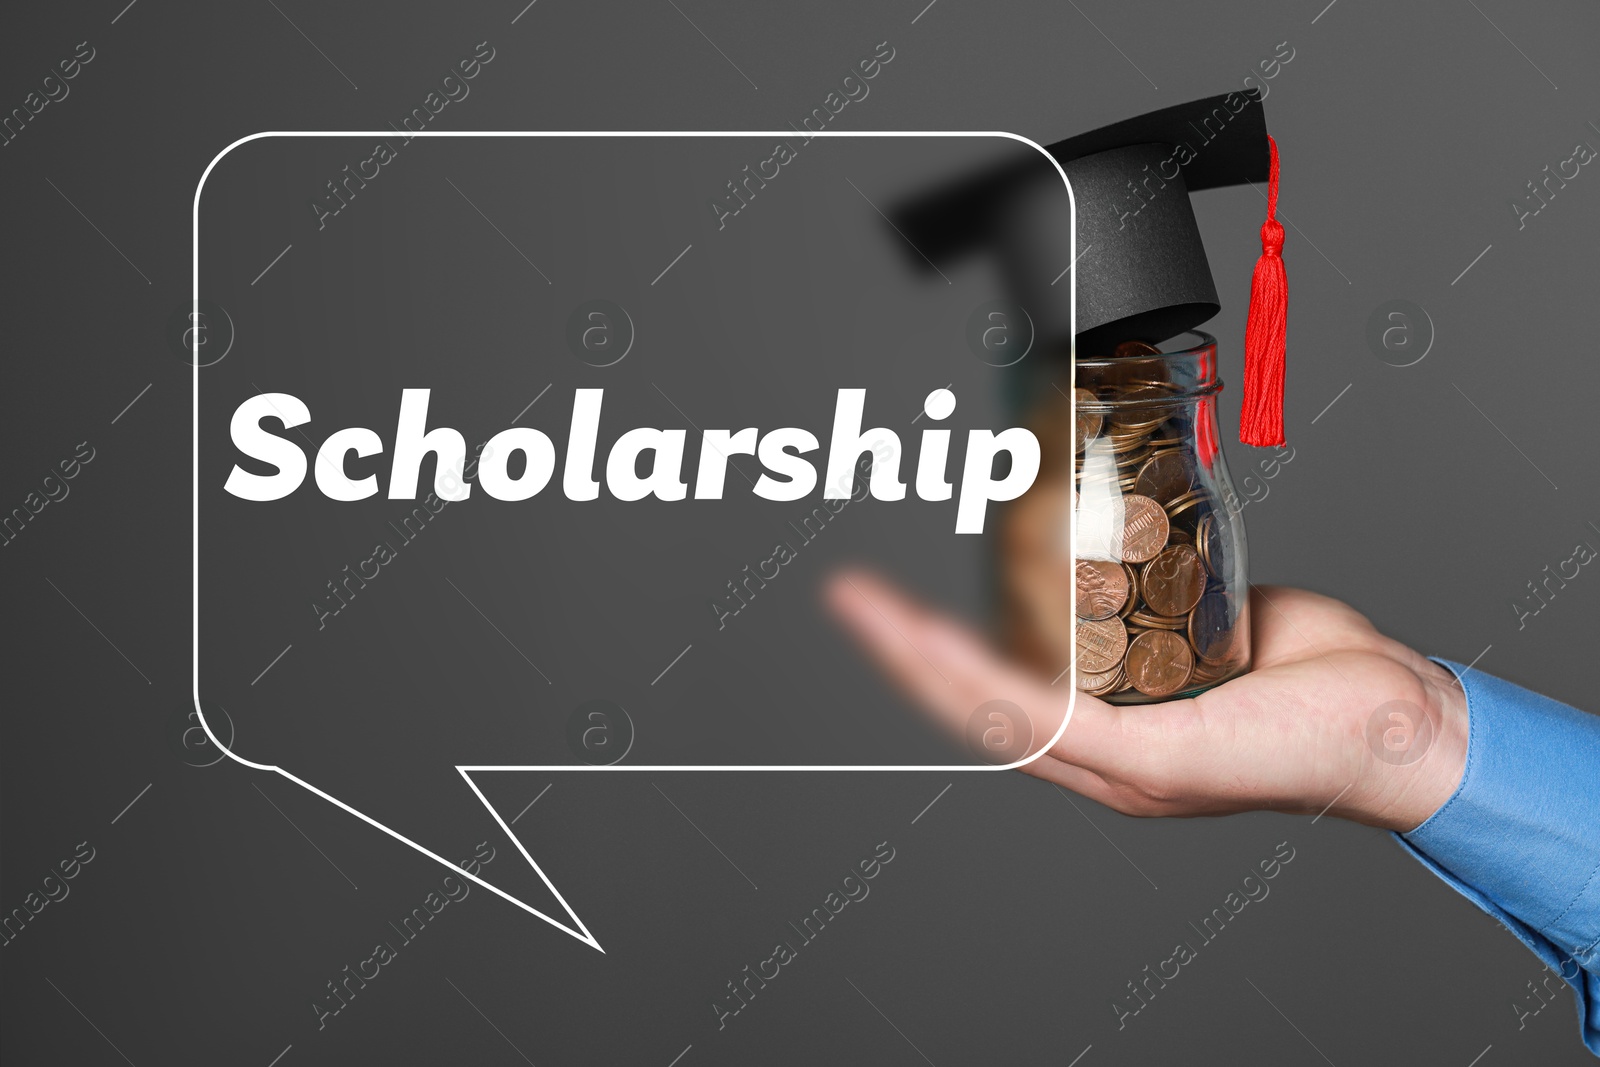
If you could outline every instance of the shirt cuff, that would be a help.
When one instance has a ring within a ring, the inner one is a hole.
[[[1469,900],[1499,920],[1576,989],[1585,1045],[1600,1055],[1600,718],[1456,663],[1434,659],[1455,674],[1466,695],[1469,718],[1468,752],[1461,781],[1451,798],[1415,830],[1395,836],[1401,845]]]

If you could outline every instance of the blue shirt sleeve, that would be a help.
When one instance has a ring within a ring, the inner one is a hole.
[[[1454,662],[1435,660],[1455,673],[1466,695],[1469,717],[1468,751],[1462,780],[1452,797],[1416,829],[1396,836],[1403,846],[1450,885],[1505,926],[1575,988],[1580,1025],[1585,1046],[1600,1056],[1600,718]]]

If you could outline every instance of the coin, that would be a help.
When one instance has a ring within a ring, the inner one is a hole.
[[[1201,506],[1209,507],[1209,498],[1204,489],[1195,489],[1166,504],[1166,513],[1171,523],[1181,523],[1186,527],[1192,529],[1197,521]]]
[[[1134,491],[1165,504],[1187,493],[1194,484],[1195,474],[1194,464],[1185,450],[1171,449],[1153,453],[1140,467]]]
[[[1227,544],[1225,527],[1213,514],[1206,514],[1200,519],[1196,532],[1196,546],[1202,548],[1202,559],[1212,576],[1225,582],[1231,581],[1232,562]]]
[[[1189,618],[1187,614],[1175,616],[1162,616],[1143,611],[1136,611],[1127,616],[1125,621],[1131,632],[1134,627],[1145,629],[1163,629],[1177,631],[1182,631],[1186,629]]]
[[[1079,620],[1076,626],[1075,639],[1079,669],[1087,673],[1098,674],[1116,668],[1128,646],[1127,632],[1122,622],[1114,618],[1099,621]]]
[[[1117,403],[1129,405],[1126,409],[1112,415],[1111,422],[1113,426],[1125,431],[1137,429],[1147,432],[1158,427],[1169,417],[1174,403],[1171,390],[1157,385],[1139,385],[1123,390],[1116,398]],[[1166,403],[1150,403],[1153,401],[1166,401]]]
[[[1205,590],[1206,575],[1198,554],[1195,549],[1187,545],[1175,545],[1165,549],[1143,566],[1140,586],[1146,603],[1153,614],[1170,617],[1186,615],[1198,602]]]
[[[1079,672],[1075,682],[1076,687],[1079,691],[1096,696],[1107,694],[1115,689],[1122,677],[1122,669],[1120,664],[1108,671],[1096,673]]]
[[[1121,439],[1137,439],[1140,444],[1144,444],[1166,419],[1166,412],[1160,407],[1146,406],[1111,416],[1111,426]]]
[[[1176,634],[1169,631],[1153,630],[1138,635],[1128,648],[1125,663],[1128,679],[1134,688],[1147,696],[1158,697],[1168,696],[1184,688],[1190,677],[1193,665],[1193,656],[1189,644]]]
[[[1077,602],[1076,611],[1080,618],[1090,620],[1106,619],[1118,613],[1128,600],[1129,585],[1126,572],[1120,564],[1107,560],[1077,560],[1075,567]]]
[[[1222,588],[1216,588],[1204,594],[1190,615],[1187,630],[1189,641],[1202,663],[1212,666],[1219,666],[1227,663],[1233,655],[1237,629],[1234,624],[1231,599]]]
[[[1219,666],[1210,666],[1198,661],[1191,675],[1191,685],[1198,686],[1211,686],[1231,676],[1237,670],[1237,665],[1232,663]]]
[[[1207,514],[1201,516],[1197,523],[1193,538],[1193,543],[1199,553],[1208,573],[1216,578],[1216,568],[1211,560],[1212,539],[1211,527],[1214,523],[1213,515]]]
[[[1159,349],[1146,343],[1137,341],[1126,341],[1117,345],[1113,351],[1113,356],[1120,358],[1133,356],[1152,355],[1159,354]]]
[[[1142,563],[1154,558],[1166,544],[1169,528],[1168,518],[1160,504],[1146,496],[1131,494],[1123,498],[1124,514],[1120,557],[1124,562]]]
[[[1074,388],[1074,400],[1078,408],[1075,421],[1075,451],[1079,453],[1083,452],[1089,440],[1099,435],[1103,425],[1103,416],[1095,412],[1082,410],[1082,405],[1095,403],[1096,399],[1095,395],[1087,389]]]
[[[1205,490],[1201,488],[1195,488],[1182,494],[1168,502],[1170,508],[1174,509],[1192,506],[1205,495]]]

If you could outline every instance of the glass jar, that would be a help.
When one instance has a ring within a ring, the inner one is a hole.
[[[1041,442],[1041,466],[1034,487],[1008,509],[1002,549],[1002,583],[1013,647],[1027,659],[1054,672],[1070,661],[1077,689],[1116,704],[1141,704],[1192,696],[1250,669],[1246,543],[1240,507],[1220,446],[1214,399],[1220,390],[1214,337],[1193,331],[1168,343],[1166,352],[1136,341],[1119,345],[1114,356],[1075,362],[1076,417],[1069,417],[1069,395],[1058,381],[1032,394],[1038,399],[1027,422]]]

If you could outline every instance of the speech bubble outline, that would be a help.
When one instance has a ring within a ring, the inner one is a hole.
[[[620,765],[598,766],[538,765],[454,765],[457,772],[564,910],[572,927],[536,908],[281,767],[249,761],[221,743],[206,719],[200,696],[200,510],[200,365],[196,348],[192,379],[192,697],[196,714],[208,738],[231,760],[251,769],[275,773],[525,911],[600,952],[603,948],[474,781],[472,773],[511,772],[808,772],[996,772],[1021,768],[1040,758],[1062,738],[1076,708],[1077,688],[1069,685],[1066,714],[1053,736],[1026,759],[999,765]],[[533,137],[537,138],[662,137],[740,138],[788,137],[794,131],[421,131],[411,137]],[[221,150],[206,167],[197,184],[192,211],[192,300],[200,301],[200,202],[207,179],[220,161],[238,147],[260,139],[278,137],[388,137],[393,131],[265,131],[241,137]],[[812,137],[956,137],[1009,139],[1031,147],[1054,167],[1068,193],[1071,247],[1077,248],[1076,203],[1071,184],[1059,162],[1042,146],[1028,137],[1004,131],[819,131]],[[1069,265],[1069,320],[1072,325],[1069,365],[1076,368],[1076,256]],[[1069,605],[1076,615],[1076,583],[1069,583]],[[1069,396],[1069,420],[1076,418],[1076,396]],[[1076,666],[1075,647],[1067,671]]]

